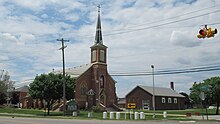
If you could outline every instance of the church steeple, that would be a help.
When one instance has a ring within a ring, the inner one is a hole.
[[[102,63],[106,64],[106,60],[107,56],[106,57],[107,48],[103,43],[102,31],[101,30],[101,25],[100,10],[100,4],[98,7],[98,16],[96,28],[95,40],[94,45],[90,47],[91,49],[91,63]]]
[[[100,4],[98,7],[98,17],[96,29],[95,42],[95,44],[103,44],[102,37],[101,24],[100,11]]]

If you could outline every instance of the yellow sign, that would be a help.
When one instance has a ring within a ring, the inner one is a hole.
[[[136,103],[128,103],[127,106],[127,108],[133,109],[136,108]]]

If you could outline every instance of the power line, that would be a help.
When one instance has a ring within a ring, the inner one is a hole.
[[[153,24],[158,22],[162,22],[168,20],[173,19],[187,15],[194,13],[200,12],[208,9],[220,6],[220,4],[219,4],[205,8],[193,11],[181,14],[182,15],[179,15],[167,18],[158,20],[145,23],[137,25],[134,25],[127,28],[130,28],[137,27],[145,25]],[[116,31],[115,29],[114,31]]]
[[[208,69],[198,70],[184,71],[174,72],[160,73],[155,72],[154,76],[155,75],[161,75],[176,74],[180,74],[189,73],[198,72],[211,71],[215,71],[220,70],[220,68],[216,68],[212,69]],[[138,73],[140,74],[136,73],[138,74],[113,74],[110,76],[146,76],[151,75],[153,74],[145,73]]]
[[[112,33],[102,34],[105,36],[109,36],[121,34],[133,32],[142,30],[146,30],[149,29],[163,26],[168,25],[175,23],[181,22],[183,21],[190,20],[196,18],[197,18],[208,15],[213,13],[217,13],[220,12],[220,10],[216,10],[214,11],[213,11],[206,13],[190,17],[182,19],[172,21],[156,25],[146,27],[142,28],[131,29],[129,30],[125,29],[128,31],[119,30],[115,30],[116,32],[113,31]],[[218,23],[214,23],[206,24],[207,25],[215,25],[220,24],[220,22],[216,22]],[[90,35],[85,36],[88,37],[86,36],[90,37]],[[169,19],[168,17],[167,21]],[[219,4],[218,6],[220,6]],[[181,16],[180,14],[179,16]]]
[[[180,74],[187,73],[200,72],[209,71],[213,71],[220,70],[220,65],[215,65],[217,66],[213,66],[199,67],[195,67],[186,69],[182,69],[168,70],[157,71],[156,70],[155,75],[160,75],[175,74]],[[128,73],[119,73],[111,74],[111,76],[143,76],[152,75],[152,72],[130,72]]]
[[[220,10],[216,10],[216,11],[209,12],[204,14],[202,14],[195,16],[187,18],[182,19],[169,22],[160,24],[147,27],[135,29],[132,30],[119,32],[106,34],[103,36],[108,36],[121,34],[133,32],[138,31],[149,29],[158,27],[166,25],[169,25],[175,23],[184,21],[189,20],[200,17],[208,15],[214,13],[220,12]]]
[[[212,6],[206,8],[190,12],[175,16],[161,20],[154,21],[138,25],[136,25],[126,28],[128,29],[120,29],[116,30],[112,30],[111,29],[112,33],[102,34],[105,36],[109,36],[121,34],[137,31],[144,30],[152,28],[160,27],[165,25],[169,25],[170,24],[179,22],[188,20],[200,17],[214,13],[216,13],[220,11],[220,10],[218,10],[210,12],[204,14],[196,15],[198,16],[193,16],[191,17],[178,20],[165,23],[151,26],[143,28],[139,28],[133,29],[128,30],[129,28],[137,27],[145,25],[153,24],[157,22],[160,22],[168,20],[177,18],[183,16],[187,15],[201,11],[202,11],[215,7],[220,6],[220,4]],[[84,37],[90,38],[93,36],[89,35],[77,35],[77,37],[79,37],[86,38]],[[216,22],[218,23],[205,24],[208,25],[215,25],[220,24],[220,22]],[[126,31],[122,31],[125,30],[126,30]],[[192,27],[191,25],[190,27]]]

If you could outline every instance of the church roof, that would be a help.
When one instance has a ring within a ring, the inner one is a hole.
[[[154,86],[155,96],[163,96],[178,97],[184,97],[184,96],[178,93],[170,88],[155,87]],[[142,86],[140,85],[138,86],[131,91],[130,93],[135,89],[138,87],[139,87],[152,95],[153,95],[153,87],[147,86]]]
[[[82,65],[75,67],[65,69],[65,73],[69,75],[73,78],[76,78],[80,76],[89,69],[92,65],[93,64],[84,64],[86,65]],[[55,71],[55,73],[62,73],[62,70],[57,70],[59,71]]]
[[[101,28],[101,24],[100,11],[100,6],[98,6],[98,17],[96,29],[95,42],[95,44],[103,44],[102,33]]]

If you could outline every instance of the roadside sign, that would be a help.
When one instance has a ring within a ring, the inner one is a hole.
[[[208,91],[209,87],[208,89],[208,86],[203,86],[199,89],[203,91]]]
[[[128,103],[127,106],[127,108],[133,109],[136,108],[136,103]]]
[[[200,95],[201,100],[205,100],[205,96],[204,92],[201,92]]]

